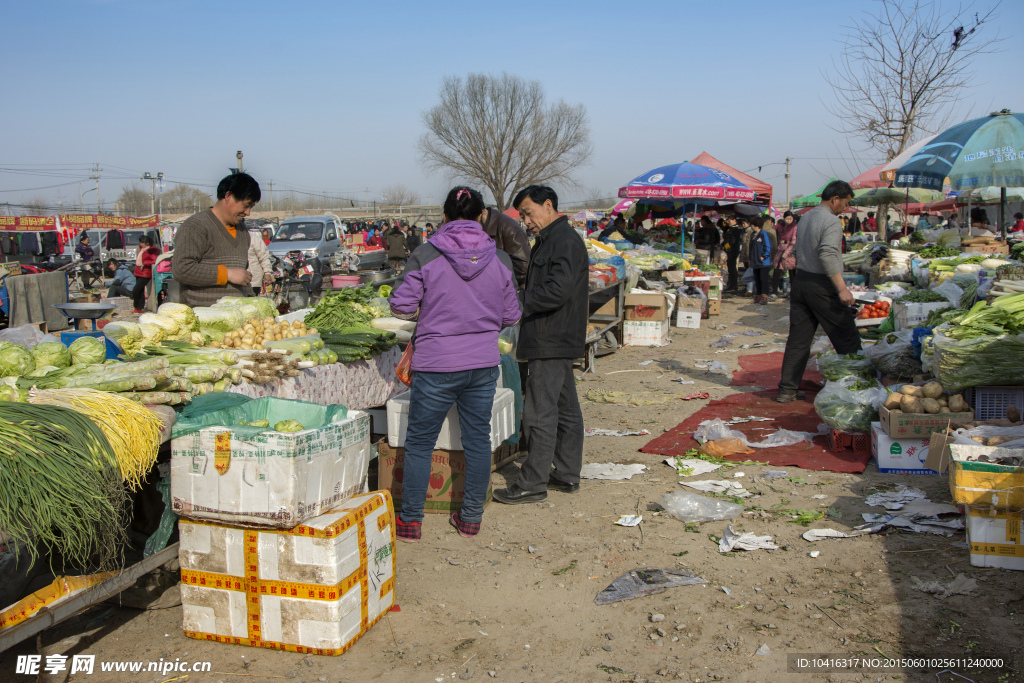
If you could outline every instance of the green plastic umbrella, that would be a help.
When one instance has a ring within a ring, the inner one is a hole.
[[[957,204],[998,204],[1001,200],[1001,188],[992,186],[979,188],[963,192],[957,196]],[[1017,202],[1024,201],[1024,188],[1018,187],[1009,187],[1004,189],[1006,193],[1005,198],[1007,202]]]
[[[874,206],[885,204],[928,203],[941,200],[943,197],[941,192],[914,188],[899,188],[881,187],[855,191],[852,203],[859,206]]]
[[[790,206],[791,209],[796,208],[813,207],[821,202],[821,194],[828,184],[836,180],[833,176],[814,192],[791,201]]]

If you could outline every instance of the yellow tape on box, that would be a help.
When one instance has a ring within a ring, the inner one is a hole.
[[[350,498],[334,510],[290,530],[276,529],[258,530],[184,519],[179,520],[182,606],[185,635],[192,638],[311,654],[338,655],[346,651],[394,605],[395,567],[395,512],[389,492],[378,491]]]

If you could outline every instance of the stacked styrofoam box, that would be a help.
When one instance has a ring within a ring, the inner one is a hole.
[[[511,389],[497,388],[492,406],[491,423],[490,448],[492,452],[513,435],[515,428],[514,394]],[[387,406],[388,426],[388,442],[390,446],[396,448],[405,446],[410,404],[410,392],[388,400]],[[463,450],[457,406],[452,405],[443,423],[434,448],[441,450]]]
[[[336,655],[343,653],[391,608],[395,601],[395,515],[391,495],[383,490],[350,498],[330,512],[289,530],[257,530],[183,519],[179,521],[182,612],[185,635],[196,639],[313,654]]]
[[[227,427],[212,426],[172,440],[171,471],[171,493],[173,510],[180,516],[195,519],[289,528],[330,510],[343,500],[366,490],[368,466],[371,456],[369,415],[350,410],[346,418],[317,428],[287,434],[270,430],[251,436],[240,436]],[[218,469],[218,452],[222,455]]]

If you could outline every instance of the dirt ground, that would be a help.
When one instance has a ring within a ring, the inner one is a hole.
[[[544,503],[514,506],[488,505],[480,535],[472,540],[457,536],[444,515],[428,515],[420,544],[398,544],[397,600],[402,611],[391,613],[341,657],[315,657],[195,641],[182,636],[180,607],[145,611],[105,605],[43,635],[46,652],[95,654],[100,660],[207,660],[213,663],[211,674],[75,675],[70,681],[233,681],[282,679],[299,682],[499,680],[512,682],[665,681],[961,681],[965,679],[902,667],[869,673],[798,673],[787,671],[788,654],[891,657],[909,654],[948,657],[984,652],[1017,658],[1021,645],[1022,575],[1010,571],[971,568],[963,532],[950,537],[894,533],[808,543],[800,537],[806,528],[762,512],[734,520],[737,528],[773,537],[781,549],[721,554],[711,536],[722,536],[726,522],[712,522],[694,527],[646,509],[664,493],[679,489],[674,470],[638,448],[708,403],[704,399],[653,407],[583,406],[587,427],[651,431],[652,436],[587,437],[585,462],[643,463],[649,470],[626,481],[585,480],[578,494],[551,493]],[[604,359],[578,384],[581,397],[590,389],[669,392],[706,390],[717,399],[735,392],[724,375],[710,375],[693,367],[696,358],[715,358],[735,370],[737,354],[781,350],[787,332],[785,299],[754,307],[746,299],[726,299],[722,315],[703,321],[701,330],[672,330],[672,344],[663,348],[625,348]],[[871,489],[902,483],[923,488],[934,502],[950,501],[946,477],[882,475],[871,464],[862,476],[789,469],[791,479],[760,479],[761,466],[739,466],[743,482],[758,495],[747,506],[839,510],[840,519],[823,519],[810,526],[847,529],[859,523],[861,512],[880,512],[862,501]],[[707,584],[672,588],[661,594],[599,607],[593,598],[617,577],[635,568],[687,568],[707,580]],[[978,582],[976,594],[942,600],[915,589],[915,578],[948,582],[961,571]],[[764,329],[764,337],[742,337],[729,353],[714,354],[707,345],[724,333],[716,325],[732,331]],[[0,656],[0,680],[14,680],[14,655],[35,652],[35,643],[26,643]],[[956,670],[974,682],[1024,680],[1018,673]],[[615,526],[614,520],[639,510],[645,519],[640,529]],[[492,476],[496,489],[513,481],[517,468],[513,463]],[[766,343],[769,347],[735,351],[739,343]],[[681,375],[697,383],[681,387],[672,381]]]

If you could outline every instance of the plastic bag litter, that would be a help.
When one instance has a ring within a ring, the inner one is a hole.
[[[709,498],[699,494],[687,491],[673,491],[662,496],[657,502],[664,510],[677,519],[686,523],[729,520],[744,512],[744,506],[721,500]]]
[[[40,343],[47,342],[60,341],[58,337],[41,332],[38,328],[32,325],[23,325],[14,328],[10,328],[0,331],[0,341],[8,342],[17,344],[29,350]]]
[[[704,442],[699,448],[699,452],[709,456],[723,458],[730,455],[745,454],[750,454],[754,452],[742,439],[736,438],[723,438]]]
[[[844,377],[853,375],[870,379],[874,379],[877,373],[871,361],[862,354],[849,354],[852,358],[845,355],[841,356],[832,351],[819,354],[816,360],[818,370],[824,379],[831,381],[837,381]]]
[[[725,553],[737,549],[748,551],[760,549],[777,549],[780,547],[775,545],[771,535],[762,536],[758,536],[751,532],[742,533],[738,533],[734,531],[731,524],[728,524],[725,532],[719,543],[719,549],[720,553]]]
[[[921,363],[914,355],[915,350],[913,344],[914,330],[910,329],[888,334],[879,339],[877,343],[866,348],[864,353],[876,369],[885,374],[894,377],[910,378],[922,372]]]
[[[746,446],[757,448],[767,448],[793,445],[805,441],[812,442],[813,438],[822,432],[812,433],[780,429],[760,442],[750,442],[744,434],[736,430],[731,430],[726,423],[719,418],[703,422],[694,433],[694,438],[701,442],[706,442],[727,439],[738,439]],[[739,452],[752,453],[748,450]]]
[[[947,279],[932,290],[946,297],[953,306],[959,306],[959,303],[965,291],[960,287],[952,282],[951,279]]]
[[[631,571],[617,578],[595,597],[595,604],[602,605],[662,593],[668,588],[680,586],[706,584],[706,580],[686,570],[668,570],[649,568],[644,568]]]

